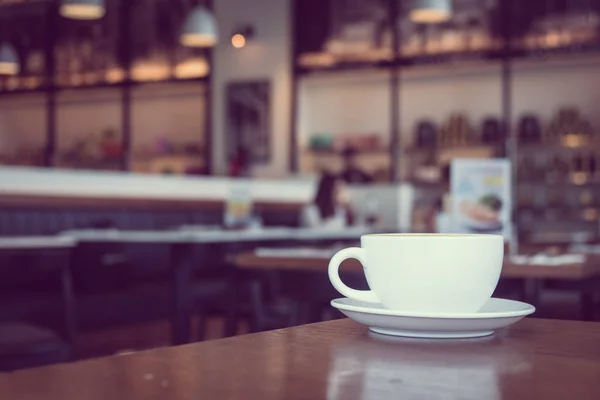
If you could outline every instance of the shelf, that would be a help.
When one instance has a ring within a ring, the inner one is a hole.
[[[517,60],[520,59],[537,59],[558,56],[585,55],[600,52],[600,43],[593,42],[567,46],[563,46],[533,49],[515,49],[510,53],[510,58]]]
[[[203,156],[199,154],[194,155],[184,154],[167,154],[163,155],[159,155],[143,157],[133,157],[131,164],[131,171],[139,173],[163,173],[168,172],[180,175],[186,174],[191,169],[201,169],[205,168],[205,161]]]
[[[329,66],[313,67],[309,67],[298,64],[296,66],[296,71],[299,76],[323,73],[349,72],[352,71],[377,70],[384,70],[393,68],[396,65],[391,61],[378,61],[376,62],[356,62],[352,63],[348,62],[342,63],[338,63]]]
[[[514,62],[525,61],[565,60],[569,62],[569,57],[576,56],[595,56],[600,55],[600,45],[596,45],[593,49],[589,49],[584,51],[566,48],[549,51],[534,52],[528,52],[521,50],[506,51],[502,50],[476,53],[444,53],[411,57],[402,57],[392,60],[372,62],[352,62],[336,63],[331,65],[317,66],[312,67],[296,63],[295,69],[298,76],[309,75],[317,73],[329,73],[370,70],[386,70],[401,69],[410,70],[416,68],[446,68],[453,66],[457,68],[480,64],[491,64],[495,63],[499,65],[504,61],[510,61]]]
[[[54,168],[72,169],[95,170],[100,170],[117,171],[122,170],[122,160],[91,160],[61,160],[55,163]]]
[[[55,86],[50,88],[50,91],[58,92],[69,91],[74,91],[91,90],[98,89],[121,88],[126,85],[123,83],[100,83],[91,85],[67,86]]]
[[[539,187],[550,188],[548,189],[559,187],[572,188],[581,187],[600,186],[600,180],[594,178],[594,180],[583,182],[585,183],[565,182],[548,182],[543,180],[537,181],[523,181],[521,180],[517,181],[517,186],[524,187]]]
[[[445,190],[445,184],[442,182],[431,182],[427,181],[411,180],[406,180],[405,183],[413,186],[418,189],[428,190],[443,191]]]
[[[447,65],[453,64],[458,65],[464,63],[469,64],[475,62],[488,62],[499,61],[503,59],[504,55],[504,51],[482,51],[480,52],[449,52],[409,57],[402,57],[393,63],[393,65],[404,67],[410,67],[436,65],[442,64]]]
[[[431,152],[438,152],[460,150],[472,150],[487,149],[494,148],[492,149],[500,148],[504,147],[505,142],[487,143],[476,143],[459,145],[449,146],[439,146],[424,148],[426,147],[410,147],[406,149],[406,152],[426,153]]]
[[[345,152],[344,150],[323,149],[324,150],[312,149],[306,149],[304,153],[317,156],[336,156],[343,157]],[[352,156],[371,155],[390,155],[390,148],[377,148],[373,149],[357,150]]]
[[[559,221],[563,222],[596,223],[600,218],[600,206],[596,205],[582,206],[575,206],[570,205],[566,206],[541,206],[531,207],[517,206],[514,210],[515,215],[517,220],[527,220],[533,216],[537,222],[554,222]],[[529,218],[522,216],[529,214]]]
[[[136,87],[149,85],[168,84],[203,83],[210,81],[208,77],[202,77],[200,78],[172,79],[157,81],[125,81],[117,83],[102,83],[91,85],[69,86],[45,86],[41,88],[31,89],[20,89],[12,91],[0,91],[0,96],[11,95],[45,93],[69,91],[79,91],[112,88]]]
[[[443,53],[411,57],[403,57],[393,60],[367,61],[361,62],[341,62],[328,65],[310,67],[299,63],[296,64],[296,70],[298,75],[307,75],[317,73],[329,73],[355,71],[359,71],[373,69],[389,70],[395,68],[430,67],[456,65],[471,65],[475,63],[483,63],[498,62],[503,59],[503,53],[499,51],[489,51],[491,52],[467,53]]]
[[[20,89],[9,91],[0,91],[0,96],[11,96],[29,94],[41,94],[48,93],[51,91],[51,87],[45,86],[44,87],[33,89]]]
[[[537,154],[541,153],[574,152],[587,152],[600,151],[600,144],[594,137],[590,137],[589,141],[574,145],[570,145],[559,143],[546,143],[542,142],[536,143],[518,143],[517,146],[519,152],[533,152]]]
[[[207,75],[203,77],[187,78],[173,78],[165,80],[151,81],[130,81],[125,84],[132,86],[158,85],[161,84],[175,84],[196,83],[200,83],[198,82],[206,83],[210,81],[210,79]]]

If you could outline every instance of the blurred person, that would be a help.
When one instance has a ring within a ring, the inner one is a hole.
[[[373,177],[368,174],[360,169],[357,164],[355,156],[356,156],[356,150],[351,147],[346,148],[343,154],[344,160],[344,169],[341,175],[344,181],[349,184],[360,184],[369,183],[373,181]]]
[[[312,203],[307,205],[302,212],[301,220],[302,226],[309,227],[343,228],[349,224],[351,217],[351,210],[349,206],[349,200],[343,182],[335,175],[329,172],[325,172],[321,177],[318,185],[315,197]]]

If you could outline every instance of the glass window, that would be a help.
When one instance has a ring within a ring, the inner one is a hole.
[[[12,95],[0,98],[0,164],[5,165],[40,166],[44,165],[44,157],[46,145],[46,95],[41,93]]]
[[[204,83],[199,82],[187,84],[173,83],[148,84],[134,88],[132,94],[132,171],[143,173],[165,173],[184,174],[203,173],[206,167],[204,157],[206,117],[205,112],[206,91]]]
[[[57,143],[56,166],[66,168],[117,170],[122,168],[123,153],[121,125],[122,121],[121,90],[117,88],[106,88],[102,89],[90,89],[65,91],[57,93],[57,123],[56,127]]]

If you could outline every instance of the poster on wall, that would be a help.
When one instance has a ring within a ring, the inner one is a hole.
[[[512,208],[511,181],[511,164],[509,160],[503,159],[454,159],[451,164],[452,230],[457,233],[481,233],[502,234],[507,240],[511,239],[512,230],[511,213]]]
[[[270,81],[264,80],[262,81],[250,81],[230,83],[227,88],[226,107],[226,119],[228,154],[230,158],[235,157],[242,152],[247,155],[252,164],[264,164],[269,162],[271,157],[270,146]]]

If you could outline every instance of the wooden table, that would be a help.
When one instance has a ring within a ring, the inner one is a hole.
[[[541,285],[544,280],[559,280],[572,282],[581,294],[582,313],[585,320],[593,320],[595,305],[594,293],[600,289],[600,261],[597,256],[589,256],[586,262],[577,264],[556,266],[542,265],[519,265],[506,261],[503,267],[501,278],[506,279],[522,279],[524,283],[524,294],[525,300],[533,304],[539,304]],[[320,257],[266,256],[250,253],[244,253],[236,256],[233,262],[238,268],[288,271],[309,271],[326,273],[330,258]],[[358,261],[349,258],[342,265],[342,270],[362,273],[363,269]]]
[[[314,228],[270,228],[238,231],[232,230],[222,230],[188,229],[160,231],[147,230],[143,231],[129,231],[113,229],[91,229],[67,231],[62,234],[64,238],[74,240],[78,243],[108,244],[121,243],[141,243],[160,246],[168,246],[170,251],[172,304],[171,323],[173,344],[181,344],[188,343],[190,339],[190,328],[191,302],[189,297],[194,260],[193,255],[201,259],[215,252],[215,245],[224,244],[245,244],[249,246],[255,244],[285,241],[296,243],[306,243],[324,241],[338,241],[358,240],[362,234],[371,232],[370,228],[354,227],[341,230],[330,230]]]
[[[136,399],[186,400],[207,399],[312,399],[344,400],[361,399],[546,399],[596,400],[600,398],[600,323],[531,319],[526,319],[488,338],[469,340],[422,340],[385,337],[369,334],[366,328],[345,319],[287,329],[112,357],[18,372],[0,376],[0,392],[5,399],[79,400]]]
[[[518,265],[508,261],[503,264],[502,277],[509,278],[532,278],[578,280],[600,276],[600,261],[595,258],[587,262],[578,264],[554,266],[544,265]],[[237,255],[234,262],[239,268],[290,270],[323,272],[327,270],[329,258],[319,257],[262,256],[253,252]],[[347,271],[362,272],[362,266],[357,260],[349,259],[344,262],[342,268]]]

